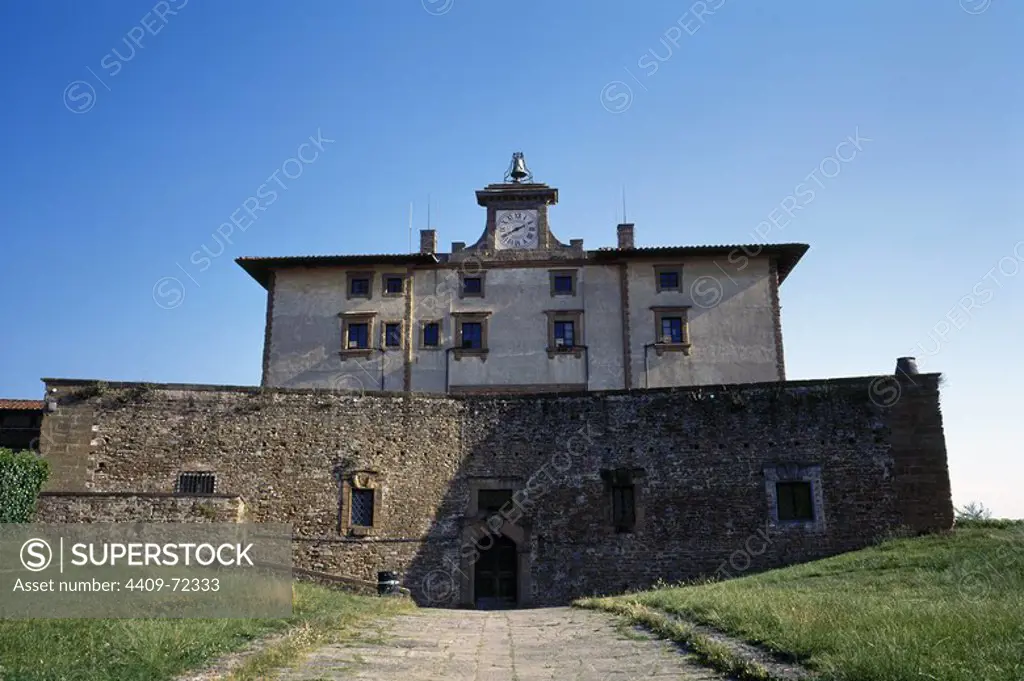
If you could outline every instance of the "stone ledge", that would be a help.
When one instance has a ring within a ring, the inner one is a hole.
[[[257,395],[264,394],[299,395],[335,395],[344,396],[408,398],[423,401],[456,401],[504,398],[504,396],[473,396],[396,391],[375,391],[367,393],[356,391],[315,388],[300,388],[168,383],[111,382],[94,379],[43,378],[46,387],[84,387],[102,384],[109,389],[148,388],[155,391],[204,392],[228,392]],[[561,393],[556,397],[605,397],[643,394],[660,395],[700,392],[706,393],[797,389],[864,388],[866,400],[868,388],[880,377],[896,377],[891,374],[783,381],[768,381],[730,384],[711,384],[643,389],[639,388]],[[938,389],[942,377],[941,373],[915,374],[914,381],[899,379],[904,389],[898,401],[889,410],[908,403],[921,391],[930,392]],[[554,396],[539,393],[509,396],[517,399],[550,398]],[[492,386],[498,390],[502,386]]]

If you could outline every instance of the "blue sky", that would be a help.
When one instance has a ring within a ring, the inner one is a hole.
[[[268,2],[169,0],[160,2],[14,2],[0,4],[0,36],[6,104],[3,108],[2,307],[8,328],[0,341],[0,396],[38,397],[43,376],[241,384],[258,384],[265,312],[264,291],[232,262],[236,256],[406,251],[410,201],[416,229],[424,227],[428,194],[441,243],[476,240],[484,221],[472,191],[500,179],[512,151],[522,149],[537,179],[561,189],[551,224],[560,239],[583,238],[589,248],[613,244],[623,184],[640,245],[807,241],[812,249],[781,288],[788,376],[806,378],[889,373],[898,355],[917,355],[922,369],[946,374],[943,407],[956,503],[980,499],[1001,515],[1024,516],[1019,337],[1024,325],[1024,228],[1021,221],[1024,147],[1024,5],[1007,0],[793,1],[708,0],[692,2],[396,0]],[[278,192],[273,204],[223,242],[212,236],[264,184]],[[780,208],[802,185],[815,191],[789,218]],[[193,257],[204,246],[219,257]]]

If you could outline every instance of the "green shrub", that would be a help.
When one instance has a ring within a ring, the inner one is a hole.
[[[14,452],[10,449],[0,448],[0,523],[18,523],[29,522],[34,514],[38,495],[49,473],[49,463],[32,451]]]
[[[991,519],[992,515],[991,510],[986,507],[983,503],[977,502],[971,502],[962,507],[954,507],[956,521],[959,523],[966,520],[986,520]]]

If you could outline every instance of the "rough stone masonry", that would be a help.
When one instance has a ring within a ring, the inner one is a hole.
[[[293,524],[295,566],[373,581],[380,570],[394,570],[422,605],[473,606],[477,563],[493,545],[513,545],[517,605],[564,605],[574,597],[648,587],[659,581],[742,574],[864,547],[886,536],[938,531],[952,527],[953,513],[936,374],[915,375],[567,394],[459,397],[193,385],[112,383],[48,379],[49,410],[42,427],[41,451],[54,467],[37,519],[52,522],[171,520],[274,522]],[[807,483],[812,491],[813,517],[794,522],[781,520],[778,483]],[[204,495],[181,490],[181,474],[198,471],[213,475],[215,490]],[[630,526],[614,522],[615,493],[627,487],[633,508]],[[485,490],[512,490],[512,500],[496,512],[484,509]],[[372,520],[354,526],[352,504],[368,502],[372,496]]]

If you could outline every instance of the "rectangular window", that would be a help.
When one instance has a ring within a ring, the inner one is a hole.
[[[372,527],[374,516],[374,489],[359,489],[353,488],[351,491],[350,525],[354,527]]]
[[[462,343],[461,347],[464,349],[480,349],[483,347],[482,342],[482,322],[463,322],[461,326],[461,333]]]
[[[556,295],[571,295],[573,292],[573,279],[572,275],[555,275],[553,278],[553,290]]]
[[[213,494],[215,490],[215,474],[206,472],[187,472],[179,474],[176,492],[182,494]]]
[[[350,323],[347,327],[347,349],[364,349],[369,348],[369,323],[360,322],[358,323]]]
[[[425,347],[438,347],[440,344],[440,324],[436,322],[432,322],[423,325],[423,338],[422,345]]]
[[[794,521],[814,521],[814,515],[811,483],[804,481],[797,481],[793,482],[776,482],[776,491],[778,514],[779,522]]]
[[[669,291],[680,291],[682,287],[682,265],[660,265],[655,266],[656,292]]]
[[[401,323],[385,323],[385,347],[400,347],[402,334],[401,329]]]
[[[403,293],[404,285],[403,277],[393,276],[387,276],[384,281],[384,288],[385,294],[392,295],[400,295]]]
[[[621,530],[632,529],[635,524],[635,508],[634,489],[632,485],[614,485],[611,487],[612,497],[612,520],[615,527]]]
[[[349,284],[349,294],[353,297],[369,297],[370,289],[370,280],[367,278],[351,278]]]
[[[502,509],[506,504],[512,500],[513,490],[509,489],[481,489],[477,491],[477,507],[479,512],[495,513]]]
[[[464,277],[462,281],[463,285],[463,295],[482,295],[483,289],[482,277]]]
[[[661,335],[658,342],[665,343],[683,343],[683,325],[682,318],[678,317],[661,317]]]
[[[575,329],[573,321],[554,321],[554,339],[556,348],[572,348],[575,344]]]

